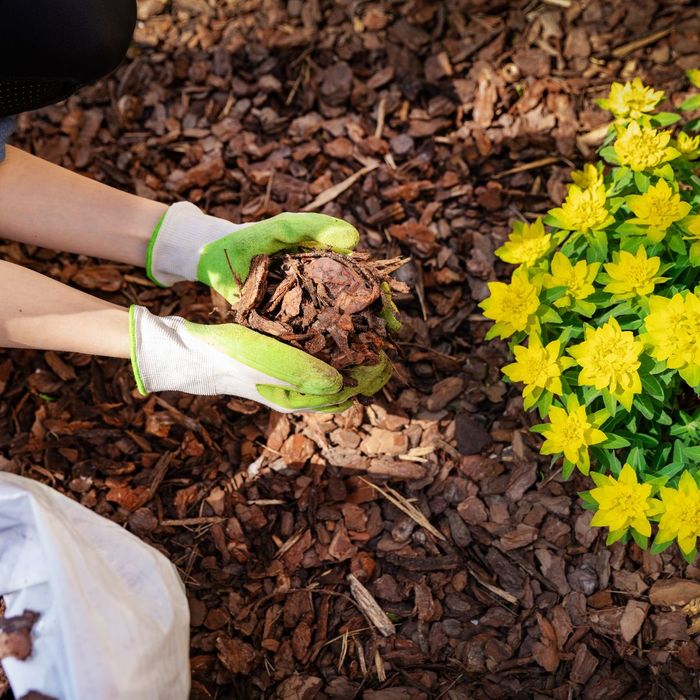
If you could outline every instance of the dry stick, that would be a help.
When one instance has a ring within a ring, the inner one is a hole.
[[[348,574],[347,579],[349,583],[351,594],[364,614],[383,636],[387,637],[395,634],[395,627],[393,623],[379,605],[373,596],[353,574]]]
[[[652,44],[671,33],[671,28],[669,28],[632,41],[615,48],[611,53],[614,58],[621,58],[638,49]]]
[[[493,179],[497,180],[509,175],[527,171],[548,165],[554,164],[560,160],[560,158],[550,156],[516,166],[507,170],[501,172],[494,176]]]
[[[361,477],[361,480],[376,490],[388,500],[422,527],[439,539],[444,541],[445,537],[430,523],[424,514],[405,498],[402,494],[386,485],[386,490],[379,486]]]
[[[378,105],[377,114],[377,122],[375,132],[375,138],[379,139],[382,135],[383,130],[385,121],[386,105],[386,97],[382,96]]]
[[[310,203],[301,209],[302,212],[309,212],[317,209],[332,201],[346,190],[350,188],[356,181],[379,166],[379,163],[375,161],[362,168],[358,171],[341,182],[328,188],[320,194]]]
[[[271,198],[271,192],[274,180],[275,172],[274,167],[270,173],[267,185],[263,203],[263,212],[266,216]]]
[[[193,517],[189,518],[164,520],[159,523],[159,525],[164,527],[187,526],[192,526],[212,524],[220,523],[227,519],[227,518],[220,516],[204,516],[200,517]]]
[[[482,579],[470,565],[467,565],[467,569],[474,579],[482,586],[496,595],[514,605],[519,605],[520,601],[517,597],[498,587]]]
[[[176,452],[167,452],[159,458],[154,468],[154,475],[150,485],[141,497],[137,499],[130,511],[133,512],[142,507],[147,503],[154,498],[160,485],[164,479],[169,466]]]

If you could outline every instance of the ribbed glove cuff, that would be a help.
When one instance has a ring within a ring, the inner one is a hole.
[[[176,316],[158,317],[152,314],[144,307],[135,305],[130,307],[131,362],[138,389],[143,396],[153,391],[175,390],[202,395],[214,395],[218,393],[212,363],[202,362],[201,358],[206,352],[211,352],[208,346],[186,332],[184,319]]]
[[[240,226],[223,219],[204,214],[198,207],[189,202],[179,202],[170,206],[153,233],[147,251],[146,269],[150,279],[161,287],[170,286],[176,282],[186,280],[193,281],[197,279],[197,269],[202,250],[206,245],[231,233]]]

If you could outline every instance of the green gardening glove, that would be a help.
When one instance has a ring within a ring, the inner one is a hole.
[[[383,353],[378,364],[351,369],[349,373],[354,386],[343,388],[343,377],[331,366],[296,348],[237,324],[204,325],[190,322],[177,316],[157,317],[141,306],[132,306],[130,310],[130,329],[132,366],[139,391],[144,395],[152,391],[174,390],[203,395],[231,395],[254,400],[282,412],[315,411],[334,412],[343,410],[351,405],[353,397],[360,395],[372,396],[388,381],[392,373],[392,365]]]
[[[199,281],[211,287],[233,304],[238,300],[242,284],[248,275],[252,259],[261,254],[271,255],[282,250],[304,248],[319,248],[347,254],[357,245],[359,238],[357,230],[349,223],[326,215],[311,213],[285,213],[257,223],[234,224],[226,220],[204,214],[199,208],[189,202],[181,202],[170,206],[152,236],[147,253],[147,271],[150,278],[159,285],[166,286],[182,280]]]

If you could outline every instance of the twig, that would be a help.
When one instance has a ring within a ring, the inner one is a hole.
[[[559,157],[548,156],[537,160],[522,164],[496,174],[493,179],[497,180],[509,175],[527,171],[555,163],[559,161]]]
[[[385,489],[361,477],[360,479],[377,491],[398,508],[412,519],[419,525],[428,531],[443,542],[446,538],[431,524],[423,513],[405,498],[402,494],[388,486]]]
[[[164,527],[191,526],[213,524],[223,522],[227,518],[220,516],[203,516],[199,517],[195,517],[179,519],[162,520],[159,524]]]
[[[387,637],[395,634],[395,626],[382,609],[372,595],[353,574],[348,574],[347,579],[349,583],[351,594],[366,617],[378,630],[383,636]]]
[[[617,58],[621,58],[636,50],[647,46],[654,43],[660,39],[663,38],[671,33],[671,27],[651,34],[624,44],[616,48],[611,52],[613,57]]]
[[[274,180],[275,172],[274,167],[270,173],[267,185],[262,208],[264,214],[267,214],[270,202],[271,197],[271,193]]]
[[[242,281],[239,276],[235,272],[230,259],[227,249],[224,249],[224,253],[226,258],[227,264],[234,280],[239,287],[242,286]]]
[[[499,587],[492,584],[482,579],[471,566],[467,565],[467,569],[474,579],[482,586],[496,595],[507,601],[513,605],[519,605],[519,601],[518,598]]]
[[[328,188],[322,192],[311,202],[301,209],[302,212],[309,212],[317,209],[332,201],[341,194],[348,189],[358,180],[378,167],[379,163],[376,161],[365,166],[358,171],[341,182]]]
[[[381,138],[384,126],[386,109],[386,97],[383,95],[379,102],[377,110],[377,122],[374,136],[377,138]]]

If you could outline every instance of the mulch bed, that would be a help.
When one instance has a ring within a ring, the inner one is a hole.
[[[175,393],[138,397],[127,362],[47,352],[0,351],[0,468],[41,480],[127,528],[169,556],[185,580],[191,605],[193,698],[362,698],[369,700],[436,698],[686,698],[699,696],[696,609],[700,568],[684,565],[674,549],[654,557],[632,545],[607,547],[575,497],[586,481],[564,481],[539,454],[519,397],[499,379],[505,345],[482,342],[487,328],[475,305],[486,295],[486,282],[508,272],[493,256],[514,217],[533,217],[561,200],[570,167],[593,155],[607,116],[594,105],[612,80],[641,76],[679,102],[688,88],[682,70],[700,67],[700,19],[691,2],[572,0],[335,3],[315,0],[217,2],[144,0],[129,61],[112,76],[60,105],[20,119],[18,146],[118,187],[167,201],[184,198],[233,221],[253,220],[308,207],[353,221],[363,232],[362,247],[376,258],[412,257],[396,274],[414,293],[397,297],[404,319],[395,378],[373,402],[338,415],[284,416],[236,398],[191,397]],[[207,289],[191,283],[157,290],[139,269],[8,243],[0,248],[4,257],[123,305],[139,301],[155,312],[209,321],[213,302]]]

